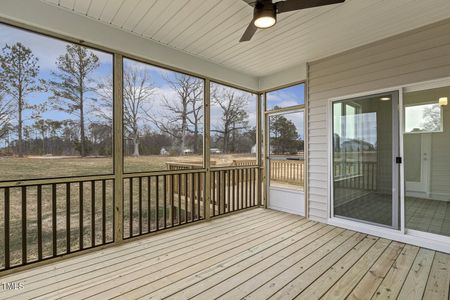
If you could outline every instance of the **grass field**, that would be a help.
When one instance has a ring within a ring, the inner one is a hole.
[[[112,174],[112,158],[44,157],[28,157],[24,158],[4,157],[0,159],[0,181],[77,176]],[[66,195],[66,184],[56,184],[56,191],[57,253],[64,253],[67,248],[67,217],[70,221],[70,246],[72,251],[79,249],[80,245],[80,185],[76,182],[70,184],[70,216],[67,216]],[[95,211],[92,211],[92,181],[83,183],[83,241],[84,247],[89,247],[92,242],[92,220],[95,224],[95,245],[101,244],[103,239],[102,230],[103,214],[102,181],[94,181],[95,191],[94,195]],[[22,257],[22,188],[12,186],[9,190],[10,200],[10,253],[12,265],[21,263]],[[38,223],[37,208],[37,186],[31,186],[26,188],[26,231],[27,257],[28,261],[36,260],[38,251],[37,242]],[[160,156],[142,156],[140,157],[126,157],[124,162],[126,172],[140,172],[166,170],[166,162],[196,162],[201,163],[203,157],[197,156],[174,157]],[[42,225],[43,257],[52,257],[53,214],[51,185],[42,185]],[[112,241],[113,235],[113,185],[111,180],[106,183],[106,192],[105,205],[106,241]],[[144,197],[142,216],[144,220],[144,232],[148,214],[155,220],[156,210],[159,210],[159,222],[163,223],[162,219],[164,208],[161,203],[156,207],[155,198],[156,190],[154,181],[150,190],[151,198],[151,209],[148,208],[148,198]],[[4,264],[4,254],[3,250],[5,245],[4,216],[5,190],[0,188],[0,269]],[[129,209],[130,199],[130,191],[128,179],[124,186],[124,224],[125,236],[129,233],[130,219],[131,213]],[[133,183],[133,226],[135,234],[139,217],[138,183],[136,179]],[[253,157],[242,155],[215,155],[211,158],[216,162],[216,166],[223,166],[230,165],[234,159],[244,159]],[[181,210],[184,223],[184,201],[192,202],[192,199],[183,197]],[[144,182],[142,191],[142,195],[148,195],[148,186]],[[160,180],[159,195],[163,195],[164,187]],[[156,227],[154,220],[151,226]],[[200,201],[196,196],[195,201]]]
[[[88,157],[84,158],[76,157],[56,157],[52,156],[48,157],[29,156],[24,158],[10,157],[0,157],[0,181],[19,180],[43,178],[65,177],[78,176],[103,175],[113,173],[113,162],[111,157]],[[166,163],[170,162],[202,162],[202,156],[154,156],[124,157],[124,172],[128,173],[137,172],[146,172],[163,170],[167,170]],[[215,161],[217,166],[226,166],[231,164],[234,159],[249,159],[254,158],[254,155],[212,155],[211,159]]]

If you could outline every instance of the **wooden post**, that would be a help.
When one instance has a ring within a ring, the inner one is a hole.
[[[261,108],[261,104],[262,94],[258,92],[257,99],[257,113],[256,136],[256,161],[258,168],[256,174],[256,192],[257,206],[261,206],[263,202],[262,199],[263,196],[262,191],[262,181],[264,177],[262,173],[264,172],[261,157],[261,145],[262,147],[261,141],[261,137],[262,119],[261,115],[262,111]]]
[[[204,85],[204,152],[204,166],[206,170],[204,188],[204,194],[205,216],[206,220],[210,219],[211,201],[211,173],[210,150],[210,80],[205,78]]]
[[[114,120],[113,124],[114,130],[114,173],[115,177],[114,184],[114,243],[121,243],[123,240],[123,98],[123,57],[119,54],[115,54],[114,57]]]
[[[264,117],[261,121],[263,132],[262,136],[263,140],[263,156],[262,167],[263,165],[262,172],[263,173],[262,180],[262,195],[263,193],[262,201],[262,205],[266,208],[268,207],[267,198],[268,184],[268,180],[270,180],[270,174],[268,179],[267,176],[271,170],[271,166],[268,163],[268,127],[267,117],[265,113],[266,109],[267,93],[264,93],[263,98],[263,102],[261,108],[264,113]]]

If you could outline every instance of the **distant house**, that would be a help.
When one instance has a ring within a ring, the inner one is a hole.
[[[213,154],[220,154],[223,152],[219,149],[217,148],[210,148],[210,153]]]
[[[164,147],[162,149],[161,147],[160,154],[161,155],[168,155],[169,154],[169,150],[168,152]]]
[[[374,151],[375,149],[374,145],[368,142],[360,140],[355,139],[351,139],[343,142],[342,141],[341,148],[344,151],[350,152],[361,151]]]

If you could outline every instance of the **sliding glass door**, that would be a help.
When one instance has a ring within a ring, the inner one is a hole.
[[[450,96],[450,85],[436,88],[418,87],[406,88],[403,97],[404,130],[403,134],[405,163],[404,167],[405,173],[405,229],[414,230],[450,237],[450,111],[448,100]]]
[[[332,107],[333,125],[333,181],[332,185],[333,199],[334,216],[399,229],[399,166],[396,160],[399,155],[398,114],[398,93],[394,92],[334,102]]]

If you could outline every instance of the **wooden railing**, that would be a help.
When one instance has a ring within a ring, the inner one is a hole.
[[[259,182],[260,170],[258,166],[236,165],[211,169],[208,184],[206,184],[206,170],[188,163],[169,163],[167,173],[122,174],[121,186],[114,179],[115,175],[95,176],[84,178],[66,178],[46,180],[33,180],[0,185],[0,210],[3,214],[0,218],[0,270],[5,270],[115,242],[115,238],[126,239],[206,219],[208,215],[212,217],[252,207],[259,205],[258,197],[261,186]],[[114,201],[114,187],[122,189],[122,197]]]
[[[304,186],[304,160],[270,160],[270,179],[274,181],[281,182],[289,184],[294,184],[298,186]],[[240,160],[234,160],[232,165],[239,166],[251,166],[256,164],[256,160],[246,159]]]
[[[124,226],[123,235],[124,239],[157,231],[201,220],[205,218],[205,207],[204,203],[205,197],[205,173],[196,171],[184,172],[180,171],[180,173],[166,175],[134,176],[124,179],[124,209],[123,222]]]
[[[212,217],[259,205],[258,204],[257,191],[259,187],[257,179],[257,173],[260,169],[256,166],[254,167],[245,167],[223,168],[211,171],[211,215]]]
[[[44,260],[90,248],[114,242],[114,204],[113,197],[114,179],[100,179],[85,181],[73,181],[44,184],[25,184],[18,186],[1,186],[0,191],[1,207],[3,214],[0,226],[3,230],[2,238],[1,269],[7,269]]]
[[[170,171],[177,170],[187,170],[198,169],[203,167],[203,162],[195,161],[185,161],[181,162],[166,162],[166,166],[167,170],[172,170]],[[216,161],[211,161],[210,164],[212,165],[216,165]]]
[[[304,186],[304,160],[270,160],[270,179],[275,181],[298,185],[300,186]]]
[[[345,161],[341,162],[334,162],[334,184],[338,187],[342,188],[370,190],[373,191],[377,189],[377,162],[354,162]]]

